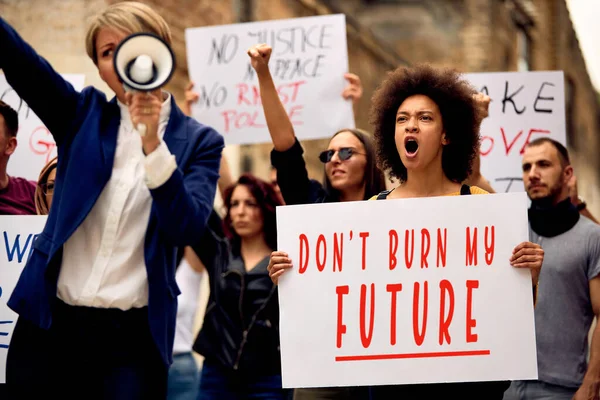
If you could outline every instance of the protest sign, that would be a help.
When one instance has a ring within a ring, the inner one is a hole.
[[[200,98],[192,110],[193,116],[201,122],[214,128],[223,135],[227,144],[242,144],[271,142],[265,121],[256,74],[251,65],[247,50],[254,45],[265,43],[273,48],[269,66],[281,100],[300,140],[329,137],[339,129],[355,127],[351,101],[344,100],[341,95],[347,83],[343,76],[348,70],[345,16],[340,14],[271,21],[266,21],[186,29],[186,40],[189,75]]]
[[[8,84],[4,75],[0,75],[0,99],[12,107],[18,112],[19,120],[19,129],[17,135],[18,146],[14,153],[11,157],[7,167],[8,174],[12,176],[25,178],[30,180],[37,181],[41,170],[50,159],[54,158],[57,154],[56,145],[52,136],[39,118]],[[70,82],[77,90],[83,90],[85,75],[75,74],[66,74],[62,77]]]
[[[295,267],[279,279],[280,326],[283,387],[317,387],[530,379],[537,379],[537,368],[531,275],[529,270],[511,267],[509,260],[516,245],[528,240],[527,199],[523,192],[492,195],[440,197],[277,207],[278,248],[288,253]]]
[[[474,73],[464,74],[465,78],[473,84],[477,90],[490,96],[489,117],[484,120],[481,127],[481,173],[497,192],[523,191],[521,160],[526,145],[537,138],[546,137],[554,139],[566,146],[566,130],[564,80],[562,71],[544,71],[542,72],[518,72]]]
[[[9,308],[7,303],[32,250],[33,243],[39,233],[43,230],[47,217],[43,216],[0,216],[0,229],[2,233],[2,243],[0,247],[0,383],[5,383],[5,371],[7,351],[18,315]]]

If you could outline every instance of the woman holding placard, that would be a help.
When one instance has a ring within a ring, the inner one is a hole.
[[[486,99],[479,95],[453,71],[436,69],[425,66],[413,68],[401,68],[391,73],[374,95],[371,113],[371,121],[374,127],[379,165],[400,181],[400,185],[392,190],[382,192],[372,199],[393,199],[455,195],[482,194],[488,193],[480,188],[462,184],[471,173],[472,165],[479,148],[479,126],[485,113]],[[508,382],[478,382],[468,383],[381,386],[371,388],[371,399],[409,398],[421,398],[502,399],[504,392],[508,386]],[[511,266],[519,268],[531,268],[535,286],[543,258],[543,251],[537,244],[525,242],[516,247],[510,260]],[[274,253],[269,267],[272,279],[276,281],[288,269],[293,266],[285,253]]]
[[[356,201],[368,199],[385,188],[384,177],[375,164],[375,152],[371,137],[368,133],[358,129],[343,129],[334,134],[327,149],[318,156],[325,166],[325,185],[309,179],[303,155],[303,150],[295,135],[291,122],[278,96],[268,65],[272,47],[265,45],[258,45],[248,51],[252,66],[256,70],[259,81],[262,102],[268,127],[274,146],[271,158],[273,166],[277,171],[277,179],[283,198],[288,205],[344,201]],[[294,389],[294,400],[323,399],[367,399],[370,391],[365,387]],[[362,94],[359,77],[352,74],[345,74],[350,84],[343,93],[344,98],[357,100]],[[286,256],[281,252],[273,252],[274,256]]]
[[[381,193],[373,199],[400,199],[404,198],[482,194],[488,193],[478,187],[462,184],[471,172],[473,162],[479,149],[479,126],[487,111],[480,107],[482,103],[487,104],[456,71],[435,69],[426,65],[413,68],[399,68],[390,74],[373,96],[371,112],[371,120],[374,130],[379,165],[400,181],[400,186]],[[474,382],[464,383],[388,386],[372,387],[373,399],[406,398],[447,398],[501,400],[510,382]],[[509,262],[515,268],[531,268],[535,288],[543,259],[543,251],[539,245],[524,241],[514,249]]]

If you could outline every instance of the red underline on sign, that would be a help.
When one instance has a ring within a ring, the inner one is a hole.
[[[456,351],[438,352],[416,353],[386,354],[367,355],[345,356],[338,356],[335,358],[335,362],[356,361],[385,360],[394,359],[428,358],[456,357],[473,356],[486,356],[490,355],[490,350],[473,350],[471,351]]]

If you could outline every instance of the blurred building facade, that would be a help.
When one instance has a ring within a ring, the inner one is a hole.
[[[425,62],[441,66],[450,66],[465,72],[545,70],[564,70],[565,78],[568,144],[579,181],[579,190],[594,214],[600,215],[600,106],[598,96],[591,83],[569,15],[565,0],[218,0],[141,0],[160,12],[172,28],[178,68],[168,88],[179,102],[183,99],[183,90],[188,80],[184,36],[184,29],[191,27],[338,13],[346,13],[350,70],[361,77],[364,88],[363,98],[354,108],[357,127],[369,130],[368,112],[371,95],[388,71],[398,66]],[[0,12],[60,73],[85,73],[87,84],[93,84],[109,93],[108,89],[99,78],[96,69],[85,53],[84,37],[88,19],[108,4],[119,0],[0,0]],[[268,177],[270,144],[228,148],[227,154],[234,173],[250,170],[263,177]],[[327,139],[304,142],[310,175],[318,179],[322,177],[322,166],[317,158],[317,153],[327,145]]]
[[[565,0],[325,0],[333,12],[343,12],[356,18],[358,24],[370,28],[376,37],[386,40],[409,64],[422,63],[452,67],[464,72],[564,70],[567,132],[567,142],[579,183],[579,193],[585,199],[593,214],[600,215],[600,98],[591,82]]]

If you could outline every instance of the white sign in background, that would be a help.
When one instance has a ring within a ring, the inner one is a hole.
[[[481,173],[497,192],[505,192],[524,191],[521,163],[523,151],[527,143],[541,137],[549,137],[566,146],[566,129],[564,79],[562,71],[529,72],[468,73],[463,76],[478,89],[490,96],[489,117],[484,120],[481,127]]]
[[[254,45],[268,43],[273,49],[269,66],[281,100],[300,140],[329,137],[339,129],[355,127],[351,101],[344,100],[341,95],[347,83],[343,76],[348,70],[348,62],[345,20],[344,14],[271,21],[266,21],[186,29],[186,42],[189,74],[200,97],[199,101],[192,107],[193,116],[201,122],[213,127],[223,135],[227,144],[245,144],[267,142],[271,141],[265,122],[257,77],[251,66],[247,50]]]
[[[17,135],[18,146],[15,152],[10,158],[7,169],[8,174],[12,176],[25,178],[33,181],[37,181],[41,170],[46,164],[46,163],[57,155],[56,145],[52,136],[46,127],[29,107],[8,84],[4,75],[0,75],[0,99],[18,111],[19,119],[19,129]],[[76,90],[81,91],[84,86],[85,75],[81,74],[63,74],[62,77],[72,84]]]
[[[529,379],[537,379],[537,366],[531,276],[529,270],[511,268],[509,261],[514,247],[528,239],[527,214],[527,198],[523,192],[483,196],[463,196],[278,207],[277,213],[278,248],[289,253],[294,265],[279,281],[280,326],[283,385],[288,388]],[[424,318],[425,298],[427,311]]]
[[[6,305],[32,250],[32,244],[38,234],[43,230],[47,217],[43,216],[0,216],[0,230],[2,234],[0,248],[0,384],[5,383],[6,356],[11,338],[18,316]]]

